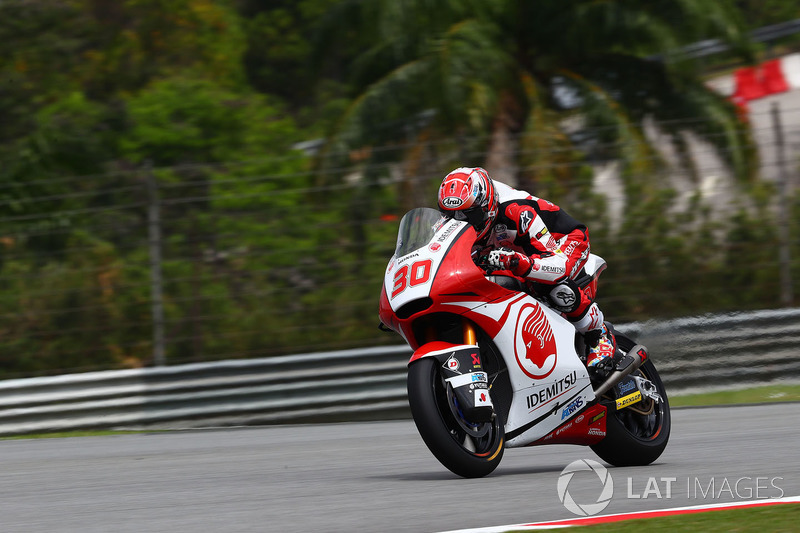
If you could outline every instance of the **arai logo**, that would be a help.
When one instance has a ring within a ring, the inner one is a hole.
[[[442,200],[442,205],[447,208],[454,209],[459,207],[465,202],[461,198],[455,197],[447,197]]]

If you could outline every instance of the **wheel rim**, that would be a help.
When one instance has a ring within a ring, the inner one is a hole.
[[[662,402],[656,402],[650,398],[643,396],[642,401],[621,410],[615,410],[614,415],[627,432],[634,438],[643,442],[653,441],[660,435],[663,428],[667,410],[666,401],[666,395],[662,385],[657,392],[663,397]],[[641,377],[655,383],[648,375],[644,368],[639,368],[630,375]],[[629,350],[633,347],[620,338],[620,349]],[[611,396],[616,396],[615,388],[612,388]]]
[[[666,407],[664,402],[655,402],[653,399],[644,397],[643,400],[629,407],[615,412],[615,415],[625,429],[634,437],[643,441],[650,441],[656,439],[662,431]],[[646,379],[649,379],[645,373],[640,370],[634,373]]]

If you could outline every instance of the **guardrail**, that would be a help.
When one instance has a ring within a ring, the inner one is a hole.
[[[399,418],[409,416],[406,397],[406,364],[411,352],[407,345],[352,350],[130,370],[95,372],[48,377],[0,381],[0,435],[9,435],[84,429],[135,428],[178,428]],[[661,322],[630,323],[617,328],[648,346],[670,394],[696,389],[752,385],[795,376],[800,368],[800,351],[795,347],[800,334],[800,308],[688,318]]]
[[[800,308],[735,313],[676,319],[662,322],[653,321],[623,325],[618,328],[646,345],[652,354],[657,367],[668,390],[675,394],[718,388],[731,388],[782,380],[797,380],[800,376],[800,350],[797,345],[800,338]]]
[[[0,435],[7,435],[82,429],[222,426],[293,422],[332,421],[405,416],[407,409],[405,382],[405,372],[410,350],[406,345],[245,360],[234,360],[167,367],[97,372],[48,377],[0,381]]]

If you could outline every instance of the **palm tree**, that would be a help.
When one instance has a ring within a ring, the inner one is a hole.
[[[646,124],[656,122],[679,154],[688,155],[688,131],[711,143],[739,179],[752,176],[755,166],[749,133],[734,105],[705,86],[696,64],[677,53],[681,46],[703,39],[719,38],[746,60],[751,52],[737,11],[728,0],[344,0],[331,11],[321,42],[328,51],[336,35],[358,40],[362,50],[351,66],[352,84],[357,94],[339,123],[335,138],[354,144],[409,141],[408,119],[434,109],[433,118],[410,132],[430,138],[460,138],[488,133],[489,154],[512,141],[525,180],[543,181],[553,177],[554,163],[572,161],[576,151],[621,159],[632,176],[656,169],[659,158],[646,134]],[[406,121],[406,128],[397,127],[398,121]]]

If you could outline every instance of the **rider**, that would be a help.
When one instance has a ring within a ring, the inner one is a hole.
[[[447,217],[468,221],[478,233],[477,244],[489,252],[487,258],[489,265],[499,270],[507,270],[524,279],[535,293],[547,296],[552,307],[562,313],[584,337],[589,348],[586,365],[591,370],[603,375],[615,363],[616,341],[604,322],[604,315],[593,299],[591,292],[578,287],[574,280],[581,270],[589,254],[590,247],[587,227],[550,202],[491,179],[484,168],[460,167],[449,173],[443,180],[438,193],[438,205],[441,212]]]

